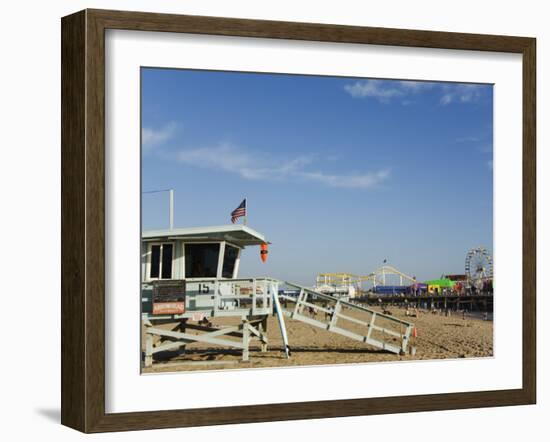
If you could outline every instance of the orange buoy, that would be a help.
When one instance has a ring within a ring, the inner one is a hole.
[[[260,245],[260,254],[262,262],[265,263],[267,259],[268,251],[268,244],[266,243]]]

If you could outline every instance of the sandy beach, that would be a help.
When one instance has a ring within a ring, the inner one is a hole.
[[[313,327],[297,321],[286,319],[286,326],[292,353],[291,358],[287,359],[282,352],[282,342],[276,318],[268,317],[268,352],[260,352],[260,344],[256,341],[251,345],[249,362],[241,362],[241,352],[231,349],[196,343],[188,345],[184,354],[171,353],[159,354],[152,367],[142,369],[144,373],[200,370],[239,369],[250,368],[376,362],[457,358],[488,357],[493,355],[493,322],[471,317],[462,318],[462,314],[456,313],[450,317],[421,310],[416,318],[406,317],[404,310],[394,306],[391,310],[393,316],[413,322],[417,330],[417,337],[411,337],[410,345],[416,347],[416,355],[395,355],[333,333]],[[225,326],[236,323],[235,319],[221,318],[211,318],[213,326]],[[176,324],[164,324],[162,328],[171,328]],[[199,361],[216,361],[212,364],[206,364]]]

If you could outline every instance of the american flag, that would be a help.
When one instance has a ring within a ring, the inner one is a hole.
[[[246,215],[246,200],[245,198],[235,210],[231,212],[231,218],[232,224],[236,222],[238,218],[247,216]]]

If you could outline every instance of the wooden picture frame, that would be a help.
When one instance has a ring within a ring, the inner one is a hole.
[[[532,38],[302,23],[98,10],[86,10],[62,18],[62,401],[61,420],[64,425],[86,432],[99,432],[301,419],[531,404],[536,402],[536,84],[536,41]],[[105,413],[105,159],[105,29],[152,31],[315,41],[500,52],[521,54],[523,61],[523,191],[523,386],[519,389],[291,403],[109,414]]]

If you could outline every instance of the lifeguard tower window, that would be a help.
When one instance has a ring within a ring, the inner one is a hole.
[[[233,278],[236,260],[239,253],[239,249],[230,245],[226,244],[225,248],[223,264],[222,273],[222,278]]]
[[[150,278],[153,279],[158,279],[160,274],[160,279],[171,279],[172,277],[173,244],[169,243],[164,244],[151,245],[151,255]]]
[[[217,272],[218,262],[220,247],[220,243],[216,243],[212,244],[185,244],[185,278],[202,278],[217,277]]]

